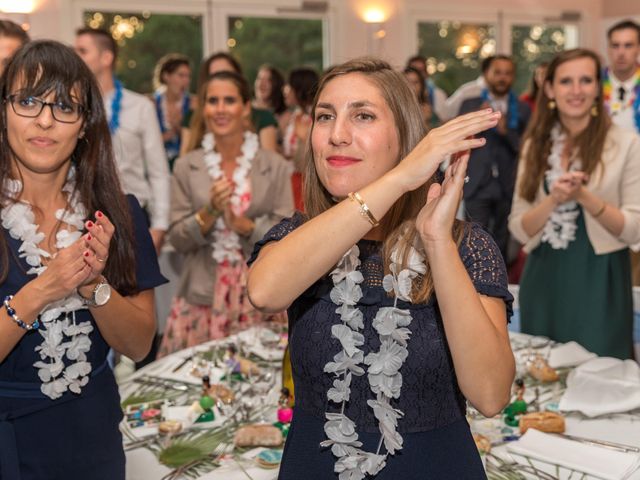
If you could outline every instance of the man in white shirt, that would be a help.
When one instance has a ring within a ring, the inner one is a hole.
[[[608,41],[608,49],[609,67],[605,69],[603,79],[604,101],[614,123],[625,128],[640,132],[640,67],[638,60],[640,53],[640,25],[630,20],[625,20],[614,25],[607,31]]]
[[[603,79],[603,98],[613,122],[617,125],[640,133],[640,65],[638,59],[640,52],[640,25],[630,20],[624,20],[612,26],[607,32],[609,67],[604,70]],[[636,252],[631,252],[633,281],[634,285],[640,285],[640,254]]]
[[[468,82],[463,84],[449,97],[445,103],[444,121],[454,118],[460,114],[460,109],[464,101],[468,99],[479,97],[484,89],[487,88],[487,83],[485,77],[486,73],[494,58],[494,56],[490,56],[483,60],[481,64],[481,75],[474,80]]]
[[[114,76],[114,69],[117,53],[117,45],[107,31],[83,28],[76,31],[75,50],[94,74],[102,91],[107,117],[112,136],[114,153],[124,191],[136,196],[149,217],[150,233],[157,251],[159,252],[169,225],[169,213],[170,179],[167,159],[161,133],[153,103],[148,98],[124,88]]]

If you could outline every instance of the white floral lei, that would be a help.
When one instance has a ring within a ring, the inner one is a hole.
[[[249,185],[248,173],[259,147],[257,134],[246,131],[244,135],[244,140],[241,149],[241,156],[237,158],[237,166],[233,173],[232,180],[236,184],[230,200],[232,210],[240,207],[243,194],[247,192]],[[237,233],[227,227],[221,215],[215,222],[213,235],[214,239],[212,246],[213,250],[212,255],[217,264],[227,260],[232,264],[244,261],[241,251],[240,239]],[[201,145],[204,150],[204,162],[210,176],[215,181],[225,174],[221,168],[221,155],[215,151],[215,141],[212,133],[206,133],[203,138]]]
[[[410,310],[397,309],[398,300],[411,301],[410,295],[413,279],[426,271],[424,256],[414,247],[410,248],[407,268],[399,271],[400,258],[397,244],[391,255],[390,273],[383,278],[383,288],[388,292],[393,291],[395,296],[394,307],[380,307],[372,323],[380,338],[380,350],[364,356],[364,352],[358,348],[364,344],[364,337],[358,330],[364,329],[363,314],[356,306],[362,295],[360,285],[363,281],[363,274],[356,269],[360,264],[357,244],[345,254],[331,274],[334,286],[330,293],[331,300],[338,306],[337,311],[343,322],[332,327],[332,336],[340,341],[342,349],[324,368],[325,372],[335,374],[336,379],[327,394],[329,401],[343,405],[340,413],[326,413],[325,433],[329,439],[320,443],[322,447],[331,446],[332,453],[338,458],[334,468],[340,480],[359,480],[368,475],[375,475],[385,467],[387,457],[402,449],[403,438],[396,430],[398,420],[404,413],[390,405],[391,398],[399,398],[402,385],[402,375],[399,371],[408,356],[407,343],[411,332],[407,327],[412,319]],[[376,399],[367,401],[379,423],[379,428],[382,436],[376,453],[366,452],[360,448],[362,444],[358,439],[355,423],[344,414],[345,406],[350,397],[350,386],[353,375],[360,376],[365,373],[361,363],[368,365],[368,379],[371,390],[376,394]],[[388,453],[379,454],[383,442]]]
[[[35,348],[41,359],[32,365],[38,369],[39,378],[42,382],[41,391],[51,399],[57,399],[68,390],[78,394],[88,382],[92,367],[86,356],[92,344],[88,334],[94,329],[90,321],[76,323],[75,311],[87,308],[83,299],[75,292],[69,296],[49,304],[39,314],[41,326],[38,332],[43,338],[42,343]],[[24,259],[31,267],[26,273],[40,275],[48,268],[41,263],[41,258],[51,258],[50,253],[37,246],[44,238],[44,233],[39,232],[31,205],[24,201],[17,201],[2,208],[0,215],[3,227],[8,230],[12,238],[23,241],[19,251],[19,257]],[[62,229],[56,233],[56,248],[60,250],[69,246],[81,237],[85,219],[87,215],[85,208],[74,191],[75,168],[69,170],[68,178],[62,190],[69,194],[69,209],[58,209],[55,214],[56,218],[70,226],[75,227],[75,231]],[[17,180],[5,180],[4,189],[13,199],[21,190],[21,182]],[[73,363],[65,367],[64,356]]]
[[[577,229],[576,220],[580,212],[575,201],[573,200],[557,205],[547,220],[542,232],[542,236],[541,240],[550,244],[553,249],[566,249],[571,241],[575,240],[575,233]],[[560,125],[556,124],[551,131],[552,146],[548,159],[548,163],[550,167],[545,173],[547,185],[551,188],[552,184],[562,175],[566,173],[561,164],[566,138],[566,133],[562,129]],[[569,171],[581,170],[581,162],[577,160],[571,163]]]

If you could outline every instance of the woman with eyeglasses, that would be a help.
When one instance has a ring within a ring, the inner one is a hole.
[[[82,60],[69,48],[52,40],[29,43],[15,55],[0,80],[0,91],[4,101],[0,116],[0,212],[3,234],[0,238],[0,446],[0,480],[125,479],[125,460],[118,426],[122,416],[117,386],[106,359],[110,348],[138,361],[146,356],[155,331],[153,288],[166,281],[159,272],[155,251],[140,207],[135,198],[121,193],[103,103],[95,79]]]

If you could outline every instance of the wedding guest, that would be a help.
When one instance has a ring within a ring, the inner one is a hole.
[[[559,53],[549,65],[534,116],[527,132],[518,170],[518,177],[509,224],[512,233],[523,245],[528,255],[521,280],[519,298],[522,332],[543,335],[560,342],[575,341],[598,355],[625,358],[632,358],[633,306],[628,246],[640,244],[640,138],[634,133],[611,123],[604,107],[601,92],[602,77],[598,55],[590,50],[576,49]]]
[[[514,362],[506,326],[512,299],[507,287],[505,266],[493,239],[478,227],[455,220],[469,157],[465,153],[448,167],[442,185],[433,176],[447,156],[483,146],[486,140],[471,136],[496,125],[501,115],[488,109],[466,115],[429,132],[426,137],[419,106],[403,75],[377,59],[357,59],[330,69],[321,80],[311,111],[312,122],[305,180],[306,216],[298,213],[276,225],[254,249],[247,290],[254,305],[266,312],[288,308],[290,349],[296,401],[278,478],[320,480],[336,477],[421,480],[425,479],[484,478],[485,474],[465,417],[465,398],[487,416],[494,416],[507,403],[514,374]]]
[[[122,415],[117,384],[106,360],[110,348],[139,361],[150,349],[155,329],[153,288],[165,282],[159,271],[155,251],[141,207],[134,196],[122,194],[100,89],[91,71],[70,48],[54,41],[33,41],[18,51],[0,79],[0,93],[5,101],[1,110],[0,195],[3,234],[0,238],[0,361],[0,478],[8,480],[125,480],[125,459],[119,425]]]

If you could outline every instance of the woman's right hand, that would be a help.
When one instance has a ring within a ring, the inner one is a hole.
[[[224,211],[229,203],[233,190],[233,184],[224,176],[213,182],[210,191],[210,198],[211,204],[217,211]]]
[[[59,250],[48,264],[46,269],[42,274],[32,281],[38,289],[40,297],[43,306],[64,298],[75,292],[77,288],[88,280],[92,274],[92,270],[85,260],[86,256],[90,255],[89,248],[85,240],[85,236],[81,236],[78,240],[68,247]]]
[[[501,115],[498,111],[494,112],[490,108],[460,116],[448,122],[442,126],[431,130],[418,144],[398,165],[394,170],[396,174],[400,175],[400,180],[407,192],[413,190],[424,184],[432,176],[439,166],[449,155],[481,147],[487,142],[484,138],[472,138],[476,134],[496,126]]]
[[[581,189],[588,179],[588,175],[586,173],[578,171],[573,171],[562,174],[550,187],[550,195],[556,205],[571,201],[576,199]]]

